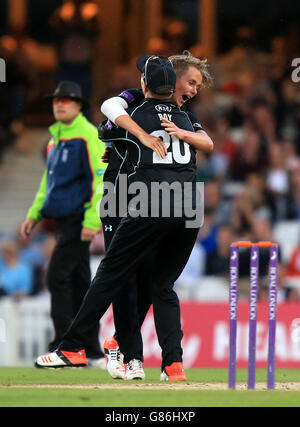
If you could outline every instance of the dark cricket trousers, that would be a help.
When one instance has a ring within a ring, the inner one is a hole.
[[[127,217],[122,220],[114,236],[106,254],[100,265],[75,319],[59,346],[60,350],[77,351],[86,347],[90,335],[99,321],[122,288],[127,284],[130,277],[137,272],[142,262],[146,262],[149,267],[149,281],[151,285],[155,324],[159,343],[162,349],[162,368],[174,362],[182,362],[182,351],[181,342],[183,334],[181,329],[180,316],[180,307],[177,299],[175,304],[173,285],[183,270],[187,262],[197,237],[198,229],[185,229],[185,222],[181,219],[159,218],[137,218]],[[155,271],[151,270],[152,264]],[[139,287],[144,285],[140,282]]]
[[[47,284],[51,297],[51,316],[55,332],[54,340],[49,345],[49,351],[53,351],[57,348],[63,337],[73,321],[80,307],[91,282],[89,247],[90,242],[85,242],[81,241],[82,219],[83,215],[79,215],[57,220],[56,221],[56,244],[49,265],[47,273]],[[92,328],[90,334],[86,339],[86,348],[87,356],[91,358],[97,358],[104,357],[104,353],[100,350],[99,339],[99,323],[95,323]]]
[[[152,302],[151,290],[149,284],[149,272],[143,261],[137,272],[132,275],[128,280],[127,285],[124,285],[115,298],[112,305],[114,318],[115,330],[114,336],[118,343],[121,352],[124,356],[124,362],[127,363],[133,359],[137,359],[143,361],[143,343],[141,333],[141,327]],[[101,218],[103,229],[106,250],[108,250],[114,235],[122,219],[121,217]],[[138,286],[139,282],[143,285]]]
[[[143,342],[141,332],[141,328],[147,314],[152,304],[151,283],[154,266],[152,265],[157,261],[153,253],[147,257],[147,261],[142,261],[137,272],[132,275],[129,279],[127,285],[124,285],[115,298],[112,304],[114,318],[115,330],[114,336],[118,343],[121,352],[124,356],[124,362],[127,363],[133,359],[144,360],[143,351]],[[105,242],[105,246],[108,250],[114,235],[122,219],[121,217],[101,218]],[[173,298],[172,304],[177,304],[179,308],[179,301],[176,292],[171,291],[169,296]],[[174,286],[170,282],[170,287]]]

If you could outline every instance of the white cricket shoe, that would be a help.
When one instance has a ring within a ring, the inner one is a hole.
[[[126,366],[125,376],[124,380],[145,380],[145,373],[141,361],[136,359],[131,359]]]
[[[105,370],[107,365],[105,357],[100,358],[96,359],[91,358],[87,358],[88,362],[88,367],[93,368],[99,369],[101,370]]]
[[[111,377],[115,379],[124,379],[125,375],[125,367],[123,362],[124,358],[123,354],[121,353],[117,342],[114,337],[109,338],[105,339],[103,346],[107,359],[107,363],[106,368]]]

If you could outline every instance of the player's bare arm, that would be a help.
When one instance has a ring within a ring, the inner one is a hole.
[[[139,139],[141,143],[154,151],[160,158],[164,158],[167,154],[167,151],[162,141],[158,138],[152,136],[148,134],[133,120],[131,118],[126,111],[128,105],[126,101],[120,97],[113,97],[103,102],[101,109],[102,112],[107,118],[118,126],[126,130],[133,135]]]
[[[160,138],[156,137],[150,135],[141,128],[128,114],[119,116],[115,120],[115,124],[120,127],[121,127],[139,139],[141,143],[154,151],[160,158],[164,158],[167,154],[167,150],[164,144]]]
[[[175,124],[167,119],[162,118],[162,126],[169,134],[177,137],[178,139],[183,140],[194,147],[196,149],[203,152],[209,152],[213,151],[214,145],[212,140],[209,136],[204,130],[200,130],[196,132],[192,132],[182,129],[178,128]]]

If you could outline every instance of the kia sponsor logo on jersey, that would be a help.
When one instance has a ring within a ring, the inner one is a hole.
[[[155,106],[155,109],[159,112],[170,112],[172,111],[172,107],[167,105],[159,104]]]

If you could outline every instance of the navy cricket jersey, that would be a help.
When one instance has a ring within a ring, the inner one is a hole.
[[[125,137],[129,154],[129,158],[133,169],[136,175],[133,180],[140,180],[144,177],[146,181],[150,181],[167,182],[180,181],[184,182],[193,180],[196,166],[196,150],[190,145],[174,136],[169,135],[161,125],[161,119],[164,117],[171,121],[180,128],[193,132],[194,130],[191,122],[187,114],[174,105],[171,100],[160,100],[150,98],[142,100],[137,107],[131,107],[127,111],[131,118],[145,130],[150,135],[161,138],[167,148],[168,152],[167,156],[163,159],[159,158],[155,152],[141,143],[138,139],[126,132]],[[142,168],[145,172],[139,172]]]
[[[188,114],[177,106],[173,104],[171,100],[160,100],[148,98],[141,101],[138,106],[129,108],[127,111],[133,120],[138,124],[148,133],[153,136],[161,138],[165,145],[168,151],[166,157],[162,159],[151,149],[142,144],[139,140],[126,131],[124,138],[126,142],[128,153],[129,183],[135,182],[144,183],[148,189],[148,205],[150,209],[155,203],[157,208],[159,202],[159,217],[161,212],[161,203],[165,201],[161,192],[158,198],[153,198],[152,183],[164,183],[165,189],[167,184],[176,184],[181,194],[181,203],[182,205],[185,193],[185,183],[193,183],[189,190],[190,194],[187,195],[195,208],[196,198],[196,149],[189,144],[173,135],[170,135],[161,125],[161,120],[163,117],[171,121],[178,127],[185,130],[193,132],[194,130],[193,124]],[[172,210],[179,202],[180,198],[175,200],[175,193],[171,192],[170,207]]]
[[[109,163],[105,172],[104,181],[108,181],[117,185],[118,177],[121,174],[127,174],[130,167],[127,156],[128,154],[123,140],[124,134],[123,130],[119,128],[108,120],[107,120],[99,125],[99,138],[104,141],[112,143],[112,150],[110,156]],[[120,93],[118,96],[125,100],[128,104],[128,108],[138,106],[139,103],[145,99],[142,89],[127,89]],[[203,130],[202,126],[198,121],[197,117],[190,111],[186,110],[185,106],[181,106],[181,110],[186,112],[193,127],[193,131]],[[131,173],[132,169],[128,172]]]
[[[111,142],[111,147],[112,149],[110,155],[109,162],[104,175],[104,182],[106,181],[111,182],[117,186],[118,176],[121,174],[127,174],[128,170],[126,145],[123,140],[124,135],[123,130],[119,128],[108,120],[106,120],[100,124],[98,128],[99,138],[105,142]],[[142,90],[136,89],[128,89],[117,95],[127,101],[128,107],[137,106],[144,97]]]

